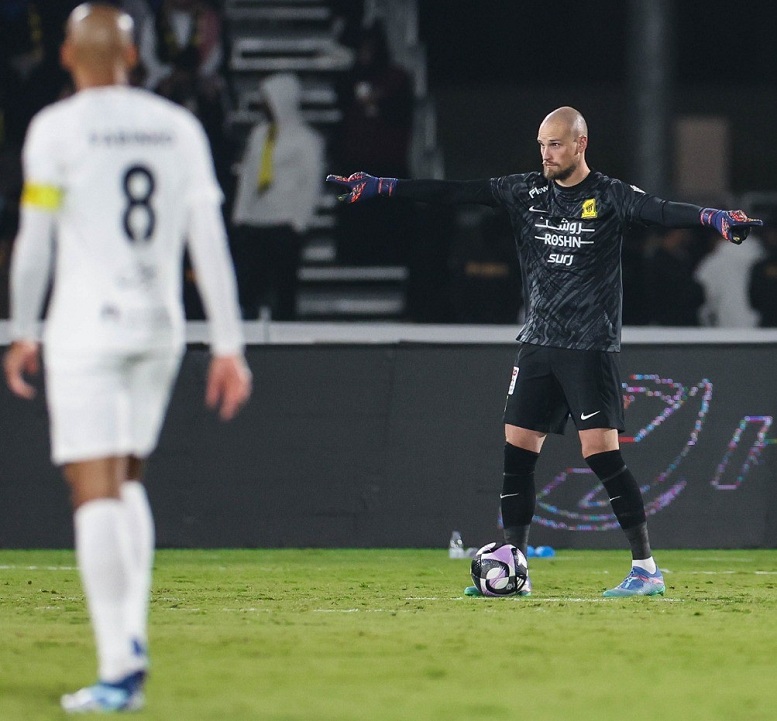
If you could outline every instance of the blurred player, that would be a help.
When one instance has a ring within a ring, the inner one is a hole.
[[[624,230],[631,221],[668,227],[714,226],[726,240],[741,244],[752,226],[762,224],[739,211],[726,211],[661,200],[625,183],[589,169],[585,157],[589,134],[583,116],[571,107],[562,107],[549,114],[540,125],[538,136],[543,171],[473,181],[400,180],[355,173],[349,177],[329,176],[327,180],[346,186],[348,192],[339,198],[351,203],[378,196],[442,203],[476,203],[505,209],[511,220],[520,260],[527,313],[506,402],[504,472],[501,505],[505,540],[526,552],[536,499],[534,470],[547,433],[562,434],[570,414],[577,429],[584,458],[605,487],[615,515],[631,546],[632,570],[618,587],[605,591],[604,596],[663,595],[666,586],[652,556],[641,490],[620,453],[618,433],[624,429],[622,392],[617,362],[622,324],[621,250]],[[465,593],[476,596],[477,588],[469,587]],[[532,593],[528,583],[522,595]]]
[[[76,95],[42,110],[30,124],[23,153],[25,178],[20,223],[11,269],[11,346],[3,362],[9,388],[20,397],[31,398],[35,391],[24,376],[37,372],[39,363],[38,321],[53,268],[53,288],[43,339],[53,462],[62,466],[73,500],[76,553],[97,646],[99,682],[61,699],[66,712],[121,711],[141,708],[148,660],[146,626],[154,540],[153,519],[141,478],[145,459],[154,450],[184,347],[184,322],[181,300],[182,253],[187,240],[211,322],[213,355],[208,372],[206,402],[226,420],[232,418],[251,395],[251,375],[245,363],[235,287],[220,210],[221,198],[203,129],[190,113],[145,91],[127,87],[127,76],[136,59],[130,17],[107,5],[87,4],[75,8],[68,21],[61,57],[77,88]]]

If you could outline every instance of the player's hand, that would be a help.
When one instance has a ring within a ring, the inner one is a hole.
[[[349,192],[337,196],[339,200],[349,203],[353,203],[380,195],[392,196],[397,182],[396,178],[375,177],[363,172],[357,172],[347,177],[331,174],[326,176],[326,181],[344,186]]]
[[[211,359],[206,386],[206,405],[212,409],[218,409],[219,417],[226,421],[235,417],[240,409],[249,400],[252,390],[252,375],[242,355],[230,355],[228,356],[216,356]]]
[[[36,375],[39,371],[39,343],[31,341],[14,341],[4,357],[4,372],[9,389],[16,395],[25,399],[33,399],[36,394],[36,390],[24,377],[28,375]]]
[[[713,227],[727,240],[736,244],[741,244],[747,237],[752,227],[763,226],[763,220],[749,218],[743,210],[720,210],[712,208],[703,208],[700,215],[701,225]]]

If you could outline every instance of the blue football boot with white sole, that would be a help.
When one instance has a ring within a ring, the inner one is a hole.
[[[83,688],[72,694],[66,694],[61,697],[61,707],[68,713],[104,713],[137,711],[144,707],[145,701],[143,689],[146,675],[146,671],[138,671],[115,683],[99,682],[91,686]]]

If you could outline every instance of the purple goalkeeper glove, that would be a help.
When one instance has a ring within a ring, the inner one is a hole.
[[[338,200],[351,203],[372,198],[379,195],[386,196],[392,196],[397,182],[396,178],[375,177],[362,172],[357,172],[347,177],[330,174],[326,177],[326,181],[345,186],[350,192],[338,196]]]
[[[713,227],[727,240],[735,244],[741,244],[748,235],[752,227],[763,225],[763,220],[749,218],[743,210],[720,210],[712,208],[703,208],[700,214],[701,225]]]

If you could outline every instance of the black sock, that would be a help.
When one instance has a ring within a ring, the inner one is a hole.
[[[647,523],[644,522],[636,526],[623,530],[631,547],[633,560],[643,560],[651,557],[652,555],[647,528]]]
[[[512,544],[526,554],[528,545],[529,529],[535,511],[536,493],[534,479],[534,472],[539,454],[507,443],[504,449],[504,465],[503,486],[500,498],[505,542]]]
[[[614,513],[629,542],[633,560],[645,559],[652,556],[647,530],[646,518],[642,496],[638,484],[627,467],[619,449],[591,455],[585,459],[588,464],[601,481],[608,495]]]
[[[527,552],[529,535],[530,529],[530,525],[515,525],[508,527],[504,527],[503,532],[505,542],[514,546],[520,550],[526,556]]]

